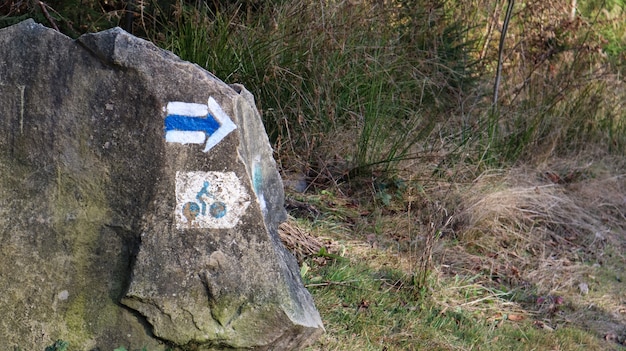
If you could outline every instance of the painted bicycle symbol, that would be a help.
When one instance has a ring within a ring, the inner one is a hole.
[[[207,203],[204,199],[205,196],[210,199],[217,200],[215,196],[208,190],[210,183],[204,180],[202,189],[196,194],[196,198],[197,202],[188,202],[183,205],[183,214],[187,219],[189,224],[199,216],[207,216]],[[224,217],[227,212],[227,207],[225,203],[220,201],[216,201],[208,205],[208,215],[217,219]]]
[[[176,204],[175,211],[176,225],[178,229],[201,228],[227,229],[235,227],[251,202],[248,192],[234,172],[217,172],[213,171],[207,172],[193,171],[191,172],[176,172]]]

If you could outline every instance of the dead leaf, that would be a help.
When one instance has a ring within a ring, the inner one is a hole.
[[[518,278],[520,277],[520,273],[518,268],[514,266],[511,267],[511,272],[512,276]]]
[[[364,299],[362,299],[358,306],[358,311],[360,311],[368,309],[370,305],[370,302]]]
[[[564,298],[561,296],[556,296],[554,299],[554,303],[557,305],[562,305],[564,302]]]
[[[509,320],[514,321],[521,321],[525,319],[525,317],[521,315],[511,314],[509,314],[508,317]]]
[[[558,184],[562,183],[562,180],[560,176],[556,172],[548,171],[544,173],[545,178],[546,178],[553,183]]]
[[[546,301],[545,297],[540,296],[539,298],[538,296],[536,303],[537,305],[541,305]]]
[[[503,315],[501,313],[497,313],[491,318],[494,320],[498,320],[502,319]]]

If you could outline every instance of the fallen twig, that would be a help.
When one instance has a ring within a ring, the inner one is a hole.
[[[357,288],[353,285],[349,284],[350,283],[358,282],[358,280],[351,280],[349,281],[344,281],[346,282],[338,281],[328,281],[320,283],[306,284],[305,285],[306,288],[313,287],[318,287],[335,285],[346,286]]]
[[[50,15],[46,8],[48,5],[41,1],[39,1],[39,5],[41,8],[43,13],[47,20],[48,20],[55,30],[60,32],[59,28],[58,27],[53,19]]]

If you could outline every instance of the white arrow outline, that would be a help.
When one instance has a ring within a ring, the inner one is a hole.
[[[206,116],[209,112],[206,105],[202,104],[177,101],[170,101],[166,107],[167,115],[173,114],[194,117],[202,117]]]
[[[170,101],[166,107],[166,115],[179,115],[193,117],[206,117],[209,113],[208,106],[204,104],[192,103],[177,101]],[[183,144],[204,144],[207,138],[206,136],[206,132],[202,131],[190,131],[168,130],[165,135],[166,142],[171,142]]]
[[[208,107],[221,126],[208,138],[204,151],[207,152],[216,145],[224,138],[234,130],[237,128],[230,118],[222,109],[218,103],[211,97],[209,97],[208,102]]]

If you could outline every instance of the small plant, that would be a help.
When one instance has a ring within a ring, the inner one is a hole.
[[[405,180],[401,178],[397,177],[375,182],[376,194],[376,199],[384,205],[384,206],[389,207],[393,200],[402,200],[403,196],[407,190],[407,184]]]
[[[69,343],[60,339],[56,341],[50,346],[46,347],[45,351],[67,351],[69,344]]]
[[[428,205],[429,209],[428,217],[425,224],[426,228],[426,232],[424,248],[417,261],[417,270],[413,275],[413,285],[417,291],[415,296],[421,296],[428,288],[428,282],[434,269],[433,254],[433,250],[437,242],[442,237],[442,231],[448,227],[452,221],[452,216],[448,214],[447,210],[437,203],[433,203]]]

